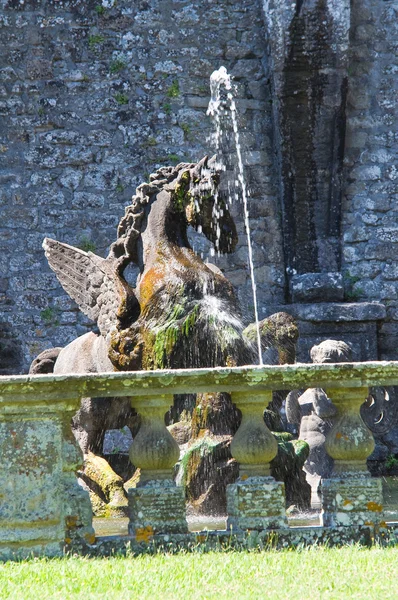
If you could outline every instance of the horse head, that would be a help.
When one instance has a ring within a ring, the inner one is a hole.
[[[204,234],[215,246],[216,251],[223,253],[230,253],[235,249],[238,239],[235,224],[226,203],[219,190],[221,167],[214,156],[209,160],[207,156],[195,165],[190,165],[190,168],[181,171],[178,177],[176,189],[176,200],[183,203],[187,223],[199,232]]]
[[[143,183],[136,189],[136,193],[132,198],[132,203],[125,210],[125,214],[119,224],[117,241],[112,244],[109,257],[116,258],[119,262],[120,273],[130,261],[137,263],[137,253],[138,241],[142,233],[142,229],[148,209],[157,199],[168,203],[171,216],[170,229],[176,228],[177,224],[186,230],[189,225],[199,232],[204,234],[214,245],[217,251],[224,253],[229,253],[233,251],[238,239],[235,225],[226,203],[219,192],[220,174],[221,170],[215,156],[209,160],[207,156],[197,163],[181,163],[174,167],[163,167],[151,174],[149,183]]]

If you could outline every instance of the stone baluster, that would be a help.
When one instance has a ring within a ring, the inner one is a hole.
[[[239,463],[239,478],[237,482],[227,487],[227,510],[228,516],[227,527],[236,530],[256,529],[260,530],[287,526],[285,507],[284,483],[275,481],[270,475],[270,463],[277,454],[277,441],[265,424],[263,416],[264,410],[272,399],[272,391],[264,392],[241,392],[232,394],[232,401],[242,413],[242,422],[231,443],[231,454]]]
[[[327,389],[327,393],[337,408],[338,412],[334,425],[327,435],[325,446],[327,452],[334,460],[334,467],[331,478],[322,480],[321,484],[322,496],[322,525],[327,526],[375,525],[382,520],[382,487],[380,478],[371,478],[367,468],[366,459],[372,452],[375,446],[372,432],[366,427],[360,415],[360,407],[368,395],[368,387],[348,388]]]
[[[164,420],[165,414],[173,403],[173,396],[169,394],[160,396],[142,396],[132,399],[132,405],[141,416],[141,427],[131,446],[129,455],[132,463],[140,469],[140,477],[136,487],[128,489],[129,501],[129,512],[130,516],[129,531],[138,540],[149,540],[155,533],[184,533],[188,531],[186,517],[184,491],[182,487],[177,487],[173,479],[173,469],[179,458],[179,449],[178,445],[167,429]]]

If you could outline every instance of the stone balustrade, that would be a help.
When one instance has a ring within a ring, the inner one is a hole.
[[[173,535],[189,537],[182,489],[176,486],[172,478],[173,467],[179,456],[178,446],[164,425],[164,416],[172,403],[173,394],[227,391],[242,414],[242,422],[231,444],[231,452],[240,465],[239,479],[227,489],[228,529],[233,532],[276,532],[284,539],[290,535],[286,519],[283,483],[274,481],[269,472],[269,464],[277,452],[276,441],[264,423],[263,412],[272,398],[272,390],[323,387],[338,409],[338,415],[325,445],[335,465],[332,477],[322,482],[323,508],[323,533],[342,531],[341,539],[349,537],[356,528],[378,528],[383,521],[381,483],[379,479],[370,477],[365,463],[374,446],[373,437],[360,418],[359,409],[367,395],[369,386],[398,385],[398,362],[319,364],[228,368],[77,375],[47,375],[0,377],[0,451],[2,462],[0,481],[0,558],[61,554],[65,547],[82,545],[95,548],[89,495],[78,485],[75,473],[82,462],[82,455],[70,430],[70,421],[82,397],[131,397],[132,406],[141,414],[142,426],[132,445],[130,454],[132,462],[142,470],[139,485],[129,491],[130,523],[130,541]],[[314,540],[314,532],[305,535]],[[295,529],[295,539],[302,534]]]

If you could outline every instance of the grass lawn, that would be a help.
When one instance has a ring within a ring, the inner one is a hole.
[[[0,598],[39,600],[50,599],[101,599],[114,600],[137,599],[167,599],[184,600],[223,599],[234,600],[263,598],[312,600],[321,599],[367,599],[382,600],[398,598],[398,548],[376,548],[369,549],[352,546],[336,549],[318,547],[296,551],[287,551],[196,553],[145,555],[137,557],[92,559],[70,558],[48,560],[42,559],[21,562],[0,564]]]

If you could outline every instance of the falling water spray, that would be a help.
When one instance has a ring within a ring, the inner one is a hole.
[[[242,196],[244,211],[244,220],[247,239],[248,253],[255,317],[259,360],[259,364],[263,365],[262,356],[260,327],[259,322],[257,298],[256,286],[254,274],[254,270],[252,246],[250,232],[250,223],[248,207],[248,193],[245,179],[237,117],[237,113],[236,104],[232,92],[231,77],[228,73],[225,67],[221,66],[220,68],[212,73],[210,77],[210,84],[211,98],[208,107],[207,112],[213,119],[216,127],[215,138],[216,151],[220,155],[221,137],[222,130],[221,125],[221,112],[222,108],[221,95],[221,86],[223,86],[227,92],[234,135],[238,166],[238,181],[242,192]]]

